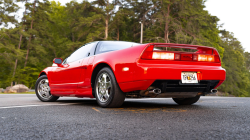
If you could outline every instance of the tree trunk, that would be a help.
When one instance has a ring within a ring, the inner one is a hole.
[[[16,71],[18,60],[16,57],[15,66],[14,64],[13,78],[14,78]],[[18,50],[20,50],[21,43],[22,41],[22,36],[23,36],[21,33],[18,47]],[[26,8],[25,6],[25,11],[23,16],[27,15],[26,14]],[[25,25],[23,22],[22,31],[24,30],[24,25]],[[11,87],[13,83],[11,81]],[[26,4],[27,2],[27,0],[26,0]],[[24,19],[24,17],[22,18]],[[23,20],[23,21],[24,21],[25,20]],[[18,54],[17,55],[18,57]]]
[[[117,41],[119,41],[119,26],[117,29]]]
[[[166,17],[166,19],[165,23],[166,21],[165,26],[164,35],[164,39],[166,43],[170,43],[169,38],[169,21],[170,23],[169,19],[170,7],[170,3],[168,6],[168,9]]]
[[[143,22],[141,22],[141,33],[140,42],[142,45],[143,41]]]
[[[16,58],[14,69],[13,76],[14,78],[16,70],[17,67],[18,59]],[[22,34],[21,34],[18,47],[18,50],[20,50],[21,43],[22,39]],[[22,31],[24,29],[24,25],[23,24]],[[18,57],[18,54],[17,55]]]
[[[29,38],[29,40],[27,48],[27,52],[25,62],[24,67],[26,67],[29,53],[29,48],[32,36],[32,33]],[[33,16],[34,16],[35,9],[36,1],[37,0],[34,0],[33,11]],[[33,27],[33,25],[34,17],[33,17],[31,23],[31,28],[30,29],[34,28]]]
[[[103,39],[107,40],[108,38],[108,29],[109,15],[109,10],[107,10],[105,22],[105,38]],[[109,1],[107,1],[106,9],[108,6],[109,8]]]
[[[108,16],[105,21],[105,38],[103,39],[107,40],[108,38]]]
[[[164,37],[165,43],[170,43],[169,38],[169,25],[170,19],[169,21],[170,7],[170,3],[167,8],[168,8],[167,15],[166,13],[165,20],[165,24]],[[167,51],[167,46],[166,49]]]

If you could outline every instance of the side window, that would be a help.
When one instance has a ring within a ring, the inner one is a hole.
[[[90,54],[90,49],[91,51],[92,47],[95,47],[97,42],[91,42],[93,43],[85,44],[85,45],[81,47],[73,53],[67,58],[65,63],[68,63],[76,61],[84,58],[89,56]]]
[[[106,52],[120,50],[128,48],[133,46],[134,45],[139,45],[139,43],[130,42],[120,41],[104,41],[100,43],[97,48],[96,53],[97,54],[103,53]]]
[[[61,63],[63,64],[67,64],[67,59],[69,58],[67,58]]]

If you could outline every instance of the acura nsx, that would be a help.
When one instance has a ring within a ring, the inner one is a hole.
[[[35,86],[36,95],[41,101],[46,102],[56,101],[60,97],[64,96],[77,97],[85,97],[96,98],[98,104],[102,107],[118,107],[122,105],[126,97],[135,98],[172,98],[177,104],[184,105],[190,105],[198,101],[200,96],[217,92],[216,88],[222,84],[225,79],[226,71],[221,66],[221,62],[219,54],[215,48],[202,46],[183,44],[161,43],[155,43],[141,44],[132,42],[116,41],[97,41],[83,45],[64,60],[60,58],[54,58],[52,66],[44,69],[40,74]]]

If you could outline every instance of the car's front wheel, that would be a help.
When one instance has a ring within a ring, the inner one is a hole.
[[[55,101],[60,97],[56,96],[53,96],[50,92],[49,82],[47,76],[45,75],[41,76],[37,79],[35,86],[35,89],[36,95],[38,98],[39,99],[44,102],[51,102]]]
[[[94,88],[95,96],[98,104],[102,107],[120,107],[123,103],[125,99],[125,95],[121,90],[118,85],[115,77],[111,69],[107,67],[106,67],[102,69],[101,69],[97,75],[96,78]]]
[[[195,103],[199,100],[200,96],[196,96],[192,98],[173,98],[173,99],[177,104],[182,105],[190,105]]]

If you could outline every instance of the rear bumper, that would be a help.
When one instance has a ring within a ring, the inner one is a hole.
[[[211,91],[211,89],[213,89],[218,85],[220,81],[218,80],[200,80],[198,84],[183,84],[182,85],[181,80],[155,80],[151,86],[153,87],[161,89],[162,94],[163,93],[172,92],[195,92],[210,93]]]
[[[162,89],[163,91],[168,92],[202,92],[207,93],[205,92],[210,92],[211,89],[214,89],[221,85],[225,79],[226,75],[226,71],[220,66],[215,66],[193,65],[183,65],[163,64],[165,65],[159,64],[137,64],[133,78],[135,80],[128,82],[126,82],[118,83],[120,87],[123,92],[128,92],[140,90],[146,90],[151,86],[157,87]],[[195,84],[191,85],[183,84],[181,82],[181,72],[198,72],[201,74],[198,80],[199,80],[199,84]]]

